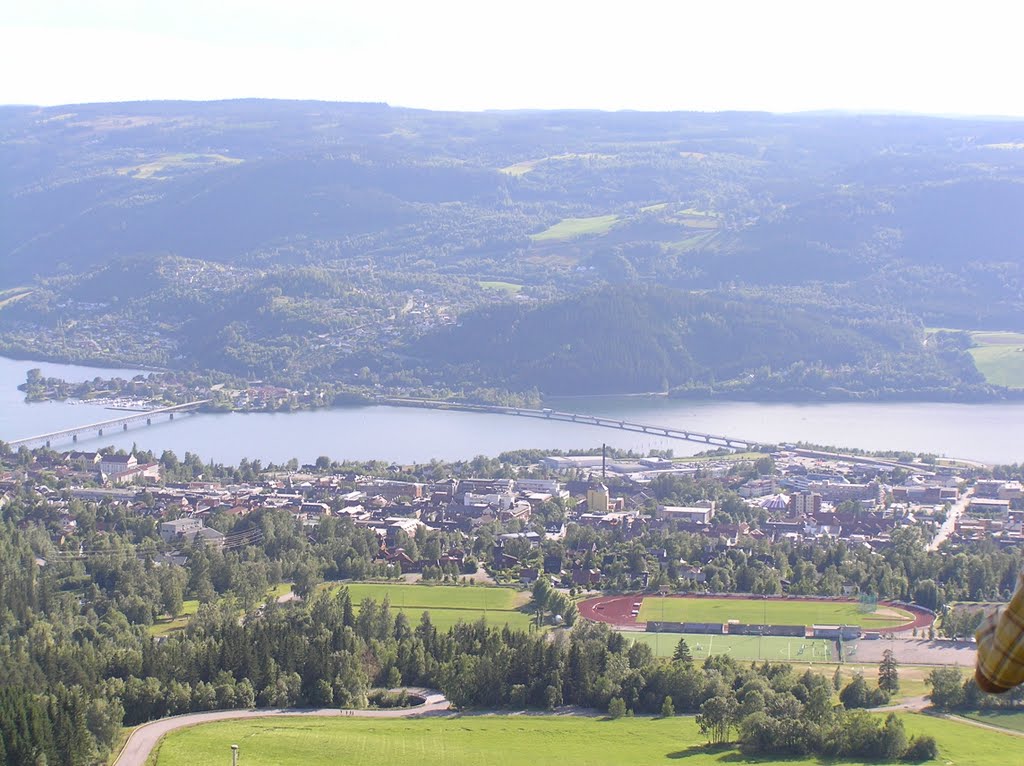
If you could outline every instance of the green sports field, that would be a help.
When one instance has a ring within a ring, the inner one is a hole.
[[[903,610],[882,606],[874,613],[863,613],[858,602],[826,602],[789,600],[644,597],[637,620],[641,622],[656,621],[723,623],[733,619],[745,624],[801,625],[857,625],[869,630],[882,630],[903,624],[914,619],[913,615]]]
[[[403,611],[413,624],[419,621],[424,611],[429,611],[434,625],[440,630],[446,630],[458,622],[474,622],[483,617],[489,625],[506,626],[526,630],[531,626],[531,615],[519,610],[529,599],[529,594],[507,588],[379,583],[345,583],[357,612],[359,605],[366,597],[381,603],[387,596],[393,611]],[[341,587],[336,584],[329,584],[331,588]]]
[[[268,718],[216,723],[179,730],[166,737],[155,760],[156,766],[222,766],[231,762],[230,744],[239,744],[239,766],[352,766],[370,764],[405,766],[583,766],[602,764],[680,764],[703,766],[736,763],[757,763],[763,766],[810,766],[822,763],[814,758],[777,760],[744,758],[734,749],[709,749],[691,716],[664,719],[630,718],[615,720],[559,716],[474,716],[412,720],[382,720],[351,718]],[[1024,738],[988,731],[963,723],[915,714],[902,715],[908,735],[925,734],[935,736],[941,751],[937,763],[952,766],[1006,766],[1024,763]],[[861,762],[829,761],[830,766],[851,766]]]
[[[633,632],[623,631],[630,640],[650,645],[657,656],[667,657],[672,655],[680,639],[685,638],[691,654],[695,661],[702,661],[710,655],[728,654],[738,660],[745,661],[761,660],[830,663],[834,662],[834,642],[827,640],[769,636],[748,636]]]

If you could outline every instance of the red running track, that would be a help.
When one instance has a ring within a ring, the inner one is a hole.
[[[639,611],[640,605],[645,597],[652,597],[657,594],[633,594],[618,596],[599,596],[585,600],[577,605],[580,615],[591,621],[608,623],[617,627],[643,629],[647,623],[639,621],[634,613]],[[915,619],[900,625],[873,632],[894,633],[926,629],[934,623],[934,615],[925,610],[911,605],[880,601],[878,605],[911,612]],[[739,600],[756,601],[767,600],[762,597],[739,594],[707,595],[693,594],[672,594],[672,598],[713,598],[717,599],[730,598]],[[803,598],[794,598],[793,601],[815,601],[823,603],[834,603],[838,601],[855,602],[851,599]],[[769,598],[770,601],[778,601],[791,600],[785,598]]]

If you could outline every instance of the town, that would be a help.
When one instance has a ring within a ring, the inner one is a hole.
[[[152,523],[170,557],[185,555],[196,540],[220,548],[244,518],[258,511],[280,511],[313,536],[324,519],[344,520],[375,535],[379,545],[370,570],[378,576],[469,577],[483,582],[532,583],[545,574],[555,585],[582,589],[666,587],[722,593],[736,588],[716,574],[714,563],[732,550],[754,556],[759,543],[788,542],[799,546],[840,542],[864,551],[883,552],[914,531],[923,551],[945,544],[945,551],[982,541],[1009,549],[1021,544],[1024,497],[1021,481],[994,479],[980,468],[952,463],[918,463],[915,471],[856,459],[809,457],[784,448],[769,454],[721,454],[675,459],[670,456],[529,454],[482,461],[484,470],[474,475],[472,463],[448,466],[376,464],[337,466],[324,456],[313,465],[262,466],[255,460],[232,471],[205,465],[191,454],[186,465],[169,452],[158,458],[144,453],[21,451],[6,455],[0,481],[0,507],[19,493],[36,504],[35,515],[45,517],[58,550],[73,550],[80,532],[76,510],[88,504]],[[627,559],[612,550],[652,533],[685,533],[699,542],[697,555],[687,560],[654,548]],[[758,579],[748,590],[767,595],[802,591],[763,555]],[[830,581],[820,595],[854,595],[862,584]],[[609,550],[596,549],[595,539],[606,540]]]

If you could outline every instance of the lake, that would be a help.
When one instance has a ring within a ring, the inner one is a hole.
[[[707,446],[592,426],[499,415],[383,406],[365,406],[285,413],[178,414],[172,422],[162,418],[150,426],[131,424],[127,432],[110,433],[102,438],[79,438],[77,448],[94,449],[107,445],[130,449],[133,444],[158,454],[168,448],[181,456],[188,450],[215,462],[236,463],[244,457],[282,463],[294,456],[305,464],[324,454],[334,459],[381,460],[406,463],[467,459],[520,448],[582,449],[606,445],[645,452],[651,449],[673,449],[677,455],[694,454]],[[991,463],[1024,462],[1024,403],[959,404],[939,403],[819,403],[809,404],[671,400],[661,397],[582,397],[553,399],[546,404],[562,411],[580,412],[773,443],[803,441],[843,447],[929,452]],[[45,376],[77,381],[110,376],[131,377],[140,371],[21,361],[0,357],[0,439],[10,440],[112,418],[118,414],[101,405],[65,402],[26,403],[17,388],[30,368],[39,367]],[[52,444],[55,449],[71,449],[72,441]]]

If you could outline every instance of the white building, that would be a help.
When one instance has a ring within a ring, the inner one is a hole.
[[[201,519],[193,518],[182,518],[170,521],[160,523],[160,536],[164,541],[169,543],[179,538],[189,534],[194,534],[200,531],[204,526]]]
[[[708,524],[714,515],[715,505],[714,501],[703,501],[694,506],[658,506],[659,517],[665,520],[674,520],[700,524]]]

